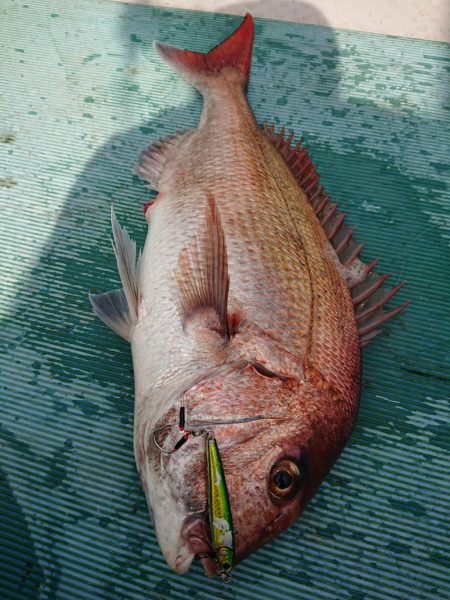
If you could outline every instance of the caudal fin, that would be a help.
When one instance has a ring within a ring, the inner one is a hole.
[[[239,28],[217,46],[207,53],[202,53],[175,48],[158,42],[154,42],[154,47],[161,57],[167,64],[195,86],[200,87],[202,82],[210,76],[218,73],[227,68],[234,69],[242,74],[243,85],[247,84],[249,76],[254,35],[253,17],[247,13]]]

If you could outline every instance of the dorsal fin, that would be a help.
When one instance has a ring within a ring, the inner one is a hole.
[[[191,317],[203,309],[213,309],[217,316],[221,335],[228,337],[227,314],[227,307],[229,283],[227,255],[225,239],[216,205],[213,196],[208,194],[208,202],[205,213],[205,219],[203,224],[188,246],[181,251],[175,274],[178,290],[178,302],[180,314],[184,323]]]
[[[409,305],[409,301],[389,311],[384,311],[384,306],[399,290],[406,282],[401,282],[392,289],[382,288],[390,274],[381,275],[372,271],[379,259],[366,264],[361,261],[359,255],[364,246],[353,238],[353,229],[345,223],[346,214],[338,210],[338,204],[331,202],[320,182],[320,177],[311,157],[308,146],[303,147],[302,138],[295,146],[291,146],[294,135],[292,131],[286,137],[284,127],[277,134],[273,124],[269,126],[264,122],[263,130],[272,143],[282,156],[302,190],[308,199],[338,257],[342,274],[350,289],[353,300],[360,335],[361,347],[365,346],[382,331],[378,326],[400,312]]]

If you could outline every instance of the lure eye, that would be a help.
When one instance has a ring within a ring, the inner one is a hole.
[[[302,486],[304,482],[304,474],[296,461],[287,458],[282,460],[272,467],[269,479],[269,490],[270,494],[274,500],[286,500],[292,498]]]

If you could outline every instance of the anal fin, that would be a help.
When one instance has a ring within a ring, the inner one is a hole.
[[[228,337],[227,314],[227,307],[229,283],[227,255],[225,238],[216,205],[213,196],[208,194],[208,201],[202,226],[186,248],[181,251],[175,273],[178,290],[178,305],[183,324],[189,319],[205,309],[213,309],[218,319],[219,333],[225,337]]]
[[[284,159],[292,174],[311,205],[327,237],[334,249],[333,256],[339,260],[339,269],[350,290],[353,300],[360,335],[361,347],[365,346],[381,332],[379,326],[402,311],[409,305],[409,301],[393,309],[385,311],[384,306],[403,286],[406,282],[401,282],[393,288],[382,288],[389,275],[378,274],[373,271],[378,259],[366,264],[359,257],[365,243],[358,243],[353,237],[353,229],[345,223],[346,214],[338,209],[338,204],[331,202],[320,182],[320,176],[309,152],[309,148],[303,146],[302,138],[294,147],[292,143],[294,132],[286,136],[284,127],[277,134],[273,124],[269,126],[264,122],[263,131]]]

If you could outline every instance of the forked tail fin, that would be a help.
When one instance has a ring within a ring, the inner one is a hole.
[[[247,13],[239,28],[218,45],[207,53],[203,53],[175,48],[158,42],[154,42],[154,47],[164,61],[172,68],[195,86],[201,88],[203,83],[212,75],[217,74],[226,69],[233,69],[242,75],[242,84],[246,85],[249,77],[254,33],[253,17]]]

